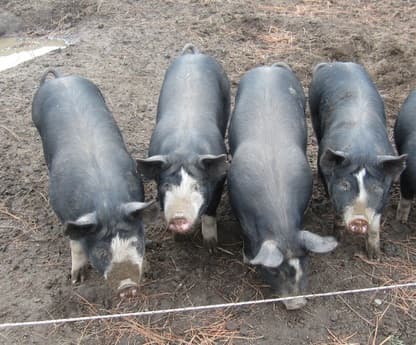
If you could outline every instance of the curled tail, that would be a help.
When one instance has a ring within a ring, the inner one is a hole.
[[[194,54],[198,54],[200,53],[198,49],[191,43],[187,43],[182,50],[182,55],[186,54],[189,49],[190,53]]]
[[[273,64],[272,63],[271,67],[280,67],[285,68],[291,72],[293,72],[292,68],[286,63],[284,62],[277,62]]]
[[[40,85],[42,85],[46,80],[49,74],[51,74],[55,77],[53,78],[58,78],[62,76],[60,72],[56,71],[56,70],[51,68],[51,69],[46,70],[46,71],[43,75],[40,81]]]

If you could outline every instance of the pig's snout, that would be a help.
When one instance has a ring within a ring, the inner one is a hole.
[[[121,281],[119,286],[118,291],[120,298],[133,298],[137,296],[139,288],[137,283],[136,283],[130,279],[126,279],[122,281]]]
[[[294,310],[299,309],[303,307],[307,304],[307,302],[306,298],[300,297],[299,298],[289,299],[291,300],[282,301],[285,306],[287,310]]]
[[[120,263],[114,263],[111,271],[108,273],[107,278],[111,288],[122,298],[131,298],[137,296],[139,289],[139,285],[142,269],[140,266],[129,262],[124,262]]]
[[[169,222],[169,226],[168,226],[171,231],[179,233],[185,233],[190,231],[192,227],[192,225],[190,221],[183,217],[175,217]]]
[[[369,225],[367,220],[363,219],[353,219],[349,224],[348,222],[347,228],[349,231],[355,234],[363,234],[367,233],[367,232]]]

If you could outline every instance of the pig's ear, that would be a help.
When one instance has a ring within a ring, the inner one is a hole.
[[[384,156],[380,155],[381,156],[377,156],[378,163],[382,166],[383,171],[388,175],[390,175],[393,180],[393,181],[397,180],[401,173],[402,173],[406,166],[407,154],[404,154],[400,156],[387,156],[389,155]]]
[[[321,155],[320,162],[320,167],[324,175],[328,175],[332,174],[336,166],[337,166],[343,163],[348,159],[345,152],[339,151],[335,151],[329,148]]]
[[[121,210],[126,216],[135,218],[140,217],[144,223],[150,223],[155,222],[157,218],[159,213],[159,205],[154,200],[150,202],[133,202],[125,203],[121,205]]]
[[[145,178],[154,180],[157,179],[161,171],[168,165],[168,161],[166,156],[160,155],[156,155],[143,159],[136,159],[137,167],[137,171],[145,177]]]
[[[207,154],[205,155],[200,155],[198,159],[200,165],[208,174],[209,178],[220,178],[225,176],[227,172],[228,167],[227,158],[226,154],[214,155]]]
[[[284,257],[277,245],[277,242],[273,240],[267,240],[262,243],[261,248],[255,257],[249,261],[250,264],[255,265],[261,265],[266,267],[275,268],[280,266],[284,259]]]
[[[70,237],[71,240],[77,240],[83,237],[91,234],[95,232],[97,225],[97,220],[96,213],[92,212],[84,215],[80,217],[74,221],[67,221],[65,224],[65,229],[64,234]]]
[[[333,250],[337,247],[338,243],[334,237],[330,236],[322,236],[313,233],[306,230],[299,231],[298,237],[303,248],[315,253],[325,253],[329,252]]]

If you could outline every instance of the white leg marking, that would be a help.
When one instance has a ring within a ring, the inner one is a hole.
[[[245,252],[244,254],[244,249],[242,250],[243,258],[243,262],[246,264],[250,264],[250,259],[246,257]]]
[[[202,215],[202,234],[204,241],[213,242],[217,243],[218,236],[217,235],[217,225],[216,218],[211,216],[206,215]]]
[[[406,199],[401,195],[400,194],[400,199],[397,210],[396,215],[396,220],[397,220],[403,223],[407,223],[411,208],[412,200],[410,199]]]
[[[71,269],[71,280],[73,284],[74,284],[81,279],[82,281],[84,278],[82,275],[82,271],[84,268],[88,263],[88,257],[83,248],[80,242],[75,240],[70,240],[71,256],[71,262],[72,260]]]
[[[165,195],[164,205],[165,211],[165,217],[168,223],[174,218],[185,218],[192,224],[197,220],[199,212],[204,200],[203,196],[199,190],[198,182],[192,177],[182,168],[180,172],[181,176],[181,182],[179,186],[173,186],[171,190],[167,191]]]
[[[373,218],[371,224],[370,222],[369,227],[367,239],[367,252],[369,257],[372,258],[378,258],[380,254],[380,226],[381,216],[380,214],[376,214]]]

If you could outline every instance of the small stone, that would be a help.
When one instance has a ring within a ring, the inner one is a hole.
[[[100,23],[101,24],[98,24],[97,28],[100,29],[104,28],[104,24]]]
[[[379,306],[382,304],[382,300],[380,299],[376,299],[375,298],[374,303]]]

